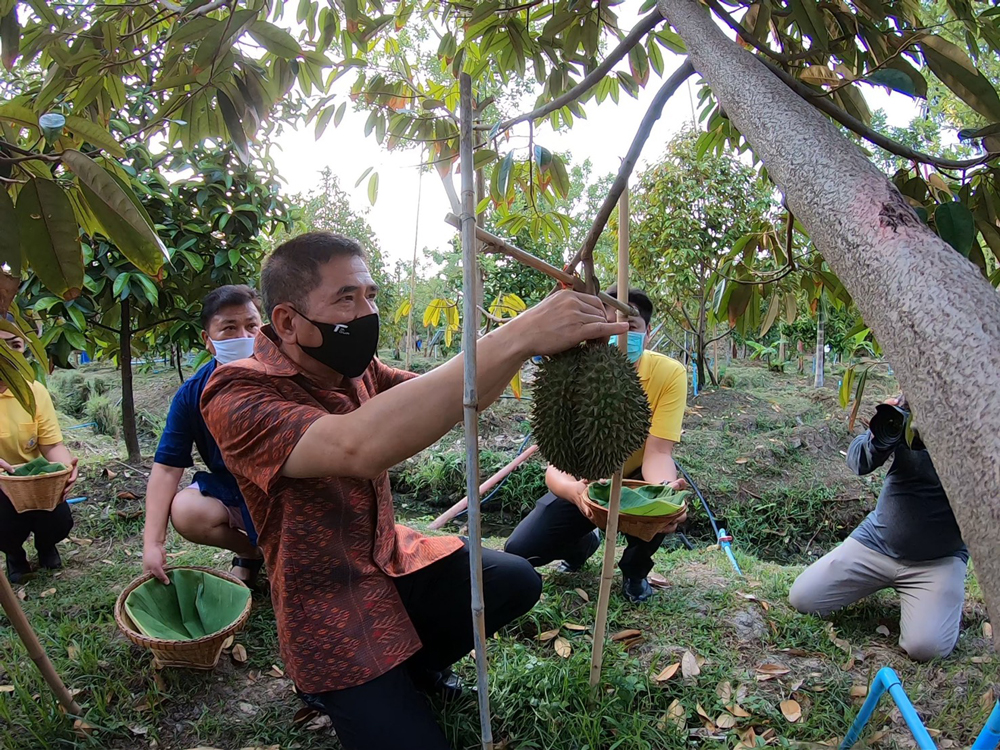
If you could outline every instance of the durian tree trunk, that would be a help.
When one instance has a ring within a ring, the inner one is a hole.
[[[786,357],[786,343],[783,335],[779,341],[778,362],[783,365],[785,361]]]
[[[1000,297],[975,266],[928,229],[888,179],[833,124],[791,91],[758,60],[728,39],[697,0],[659,0],[659,7],[685,43],[695,67],[784,194],[788,204],[830,266],[845,285],[885,351],[916,414],[920,428],[975,563],[977,576],[994,623],[1000,619],[1000,495]],[[1000,628],[994,628],[994,641],[1000,649]]]
[[[817,309],[817,326],[816,345],[814,361],[814,388],[823,388],[825,379],[825,306],[821,297]]]

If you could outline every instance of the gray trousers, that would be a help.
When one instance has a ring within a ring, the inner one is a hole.
[[[825,616],[884,588],[892,588],[899,594],[901,606],[900,636],[899,645],[913,660],[922,661],[948,656],[957,644],[965,591],[966,562],[953,556],[920,562],[898,560],[874,551],[852,538],[848,538],[845,542],[807,568],[795,581],[789,593],[790,604],[800,612]]]

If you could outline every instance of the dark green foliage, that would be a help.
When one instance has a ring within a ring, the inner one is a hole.
[[[25,464],[14,471],[13,476],[23,477],[54,473],[65,470],[66,467],[60,463],[50,463],[43,457],[41,456]]]
[[[576,477],[594,480],[606,479],[622,466],[630,455],[644,445],[651,421],[649,405],[634,367],[617,348],[605,345],[583,345],[551,357],[542,364],[534,387],[532,416],[533,432],[543,455],[555,467]]]

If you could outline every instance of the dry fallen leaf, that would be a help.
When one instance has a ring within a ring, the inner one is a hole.
[[[668,708],[667,714],[669,718],[680,732],[683,732],[686,728],[687,723],[686,720],[687,713],[685,708],[680,704],[679,700],[675,699]]]
[[[74,543],[80,546],[89,546],[94,542],[90,539],[70,536],[69,539]]]
[[[740,742],[737,747],[742,748],[755,748],[757,736],[753,728],[751,727],[743,731],[738,731],[738,735],[740,739]]]
[[[886,637],[890,637],[890,632],[887,626],[883,625],[879,625],[876,629],[876,633],[882,635]]]
[[[44,591],[40,594],[40,597],[44,598],[56,593],[56,589],[55,588],[51,588]]]
[[[80,719],[75,719],[73,726],[73,732],[79,736],[85,738],[89,737],[93,733],[95,728],[87,723]]]
[[[559,635],[559,629],[557,628],[555,629],[549,630],[542,633],[537,636],[537,639],[543,642],[547,642]]]
[[[750,718],[751,714],[738,704],[731,704],[726,707],[728,711],[738,718]]]
[[[589,596],[586,591],[581,588],[576,588],[575,593],[585,602],[590,602]]]
[[[568,630],[576,632],[584,632],[588,630],[588,627],[580,624],[566,622],[568,623],[564,623],[564,627]]]
[[[790,670],[780,665],[774,664],[766,663],[757,668],[756,681],[761,682],[771,680],[782,675],[788,674]]]
[[[706,720],[711,721],[711,719],[705,710],[699,702],[696,706],[696,711],[699,716]]]
[[[72,661],[77,661],[79,656],[79,650],[77,646],[71,643],[67,648],[67,654],[68,658]]]
[[[0,693],[9,693],[14,692],[15,688],[13,685],[0,685]]]
[[[234,662],[238,664],[245,664],[248,658],[246,649],[242,644],[234,644],[231,656]]]
[[[854,669],[855,664],[855,660],[852,655],[842,667],[841,667],[843,671],[848,672]]]
[[[993,688],[988,688],[980,698],[980,705],[983,710],[986,711],[990,710],[993,706],[996,700],[995,694]]]
[[[118,473],[108,468],[104,468],[102,472],[103,477],[110,480],[115,478]]]
[[[682,657],[681,666],[682,664],[682,673],[685,678],[692,678],[696,677],[700,674],[701,670],[697,662],[697,659],[691,651],[685,651]]]
[[[989,621],[985,621],[982,626],[983,637],[987,639],[993,639],[993,631],[991,623]]]
[[[133,726],[129,727],[130,730],[134,735],[141,736],[148,734],[149,729],[146,727],[138,725]]]
[[[556,637],[554,644],[556,654],[562,658],[569,658],[572,652],[572,648],[570,642],[566,639],[562,637]]]
[[[715,719],[715,724],[721,729],[729,729],[736,726],[738,722],[737,718],[731,714],[727,713],[724,713]]]
[[[130,491],[122,491],[117,494],[117,499],[122,500],[137,500],[138,496],[134,493]]]
[[[728,704],[732,698],[732,684],[728,681],[721,681],[716,687],[716,693],[720,701],[723,705]]]
[[[271,669],[269,670],[267,674],[272,677],[277,678],[275,679],[284,677],[284,673],[282,669],[277,665],[272,665]]]
[[[228,636],[224,641],[222,647],[224,651],[228,650],[232,648],[235,642],[235,636]]]
[[[641,631],[636,629],[627,629],[618,632],[611,636],[611,640],[615,642],[621,641],[641,635]]]
[[[660,683],[667,682],[677,673],[681,666],[680,662],[677,662],[668,666],[664,669],[654,678],[655,682]]]
[[[293,723],[297,725],[302,724],[314,718],[320,714],[318,710],[308,707],[301,707],[296,713],[293,718]]]
[[[850,694],[852,698],[863,698],[867,696],[868,690],[868,685],[853,685],[850,690]]]
[[[781,702],[780,707],[782,713],[788,722],[793,723],[798,722],[802,715],[801,705],[795,700],[790,699]]]
[[[740,457],[735,460],[735,464],[739,465],[746,464],[750,459],[747,457]]]
[[[26,588],[22,587],[17,590],[17,596],[19,600],[23,601],[27,600],[27,593]]]

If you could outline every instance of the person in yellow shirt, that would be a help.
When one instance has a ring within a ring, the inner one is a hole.
[[[686,486],[683,478],[678,478],[673,456],[674,447],[679,442],[687,395],[687,378],[684,366],[670,357],[644,349],[653,312],[652,302],[642,290],[629,289],[629,303],[639,311],[639,315],[631,317],[628,338],[628,357],[635,365],[652,412],[651,426],[644,447],[629,457],[624,468],[624,476],[655,483],[667,484],[678,490]],[[505,551],[525,558],[537,567],[561,559],[561,572],[575,572],[590,558],[600,545],[600,532],[575,504],[563,498],[579,496],[587,483],[550,466],[546,470],[546,484],[549,491],[515,529],[505,545]],[[623,595],[632,602],[643,602],[654,593],[646,577],[653,568],[653,555],[665,539],[666,533],[658,535],[648,542],[626,534],[628,545],[619,563],[623,578]],[[685,520],[686,516],[678,519],[674,529]],[[613,287],[607,292],[614,296],[617,290]],[[608,309],[609,318],[615,313]]]
[[[0,380],[0,469],[11,473],[15,465],[26,463],[41,456],[54,463],[61,463],[73,469],[63,500],[78,477],[77,461],[62,442],[62,436],[50,396],[44,385],[36,381],[31,384],[36,404],[35,415],[30,414],[23,408],[4,383]],[[7,496],[0,491],[0,549],[6,556],[7,576],[11,583],[19,583],[32,573],[32,568],[23,546],[32,532],[40,566],[49,569],[58,569],[63,565],[55,544],[68,537],[73,525],[73,520],[69,505],[62,501],[53,511],[36,510],[18,513]],[[24,352],[24,340],[7,331],[0,331],[0,336],[14,350]],[[6,320],[14,321],[9,313]]]

